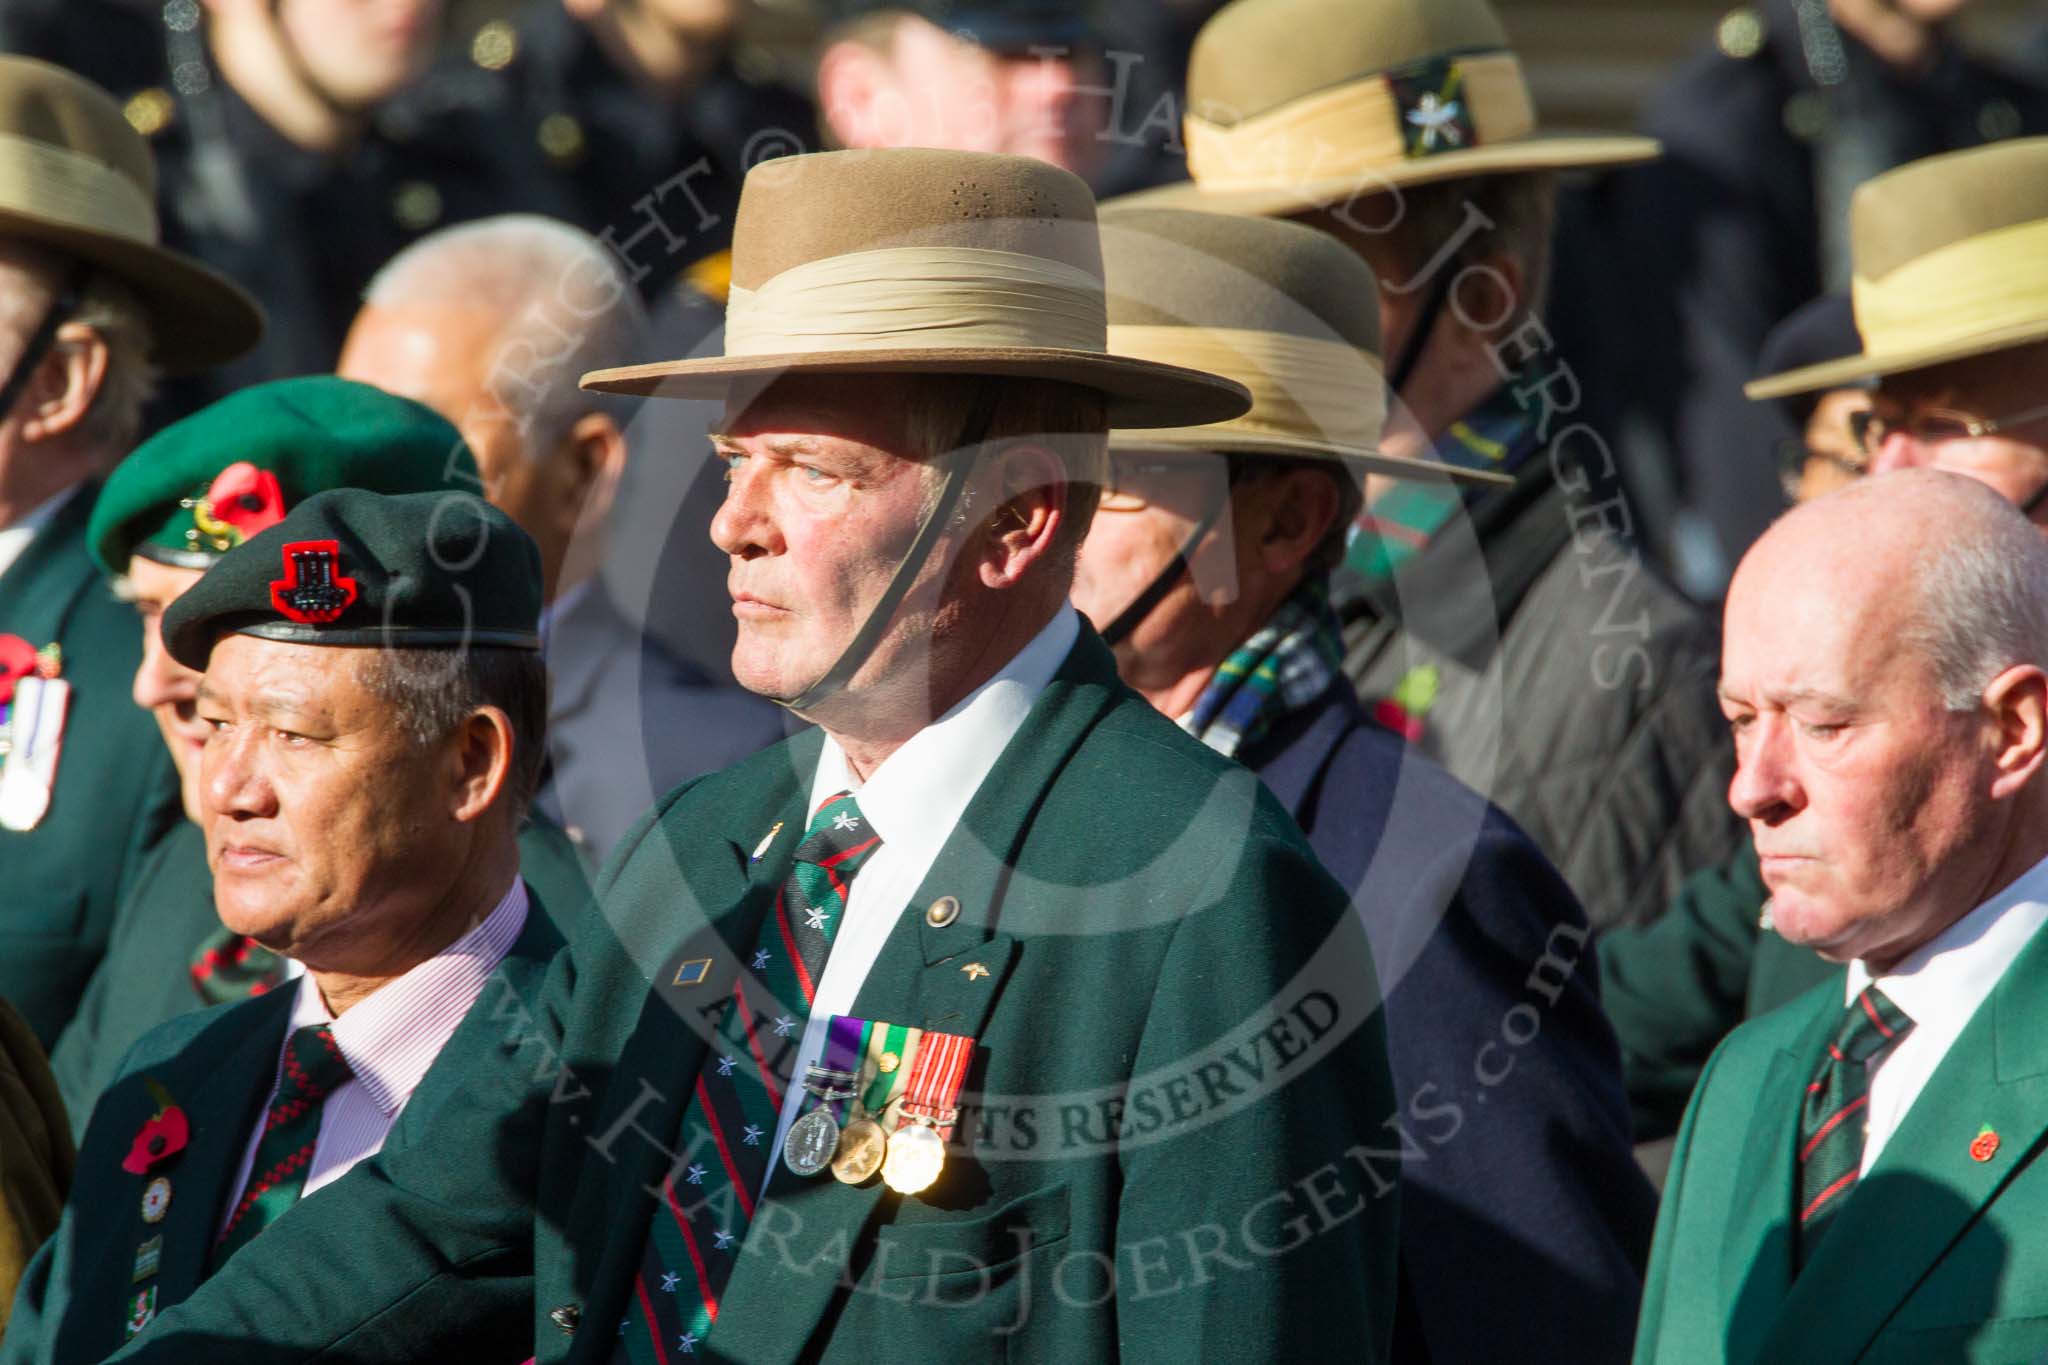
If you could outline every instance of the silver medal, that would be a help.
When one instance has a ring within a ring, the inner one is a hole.
[[[791,1171],[801,1177],[813,1177],[825,1171],[830,1165],[837,1149],[839,1137],[839,1126],[828,1108],[821,1107],[812,1110],[794,1123],[787,1134],[783,1148],[784,1161]]]

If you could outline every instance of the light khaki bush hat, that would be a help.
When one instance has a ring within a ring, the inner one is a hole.
[[[1863,346],[1858,354],[1771,375],[1746,385],[1745,394],[1758,400],[1848,385],[1863,379],[1914,370],[2048,339],[2048,137],[2016,140],[1929,157],[1875,177],[1857,188],[1851,202],[1852,306]]]
[[[1387,399],[1380,344],[1376,281],[1369,266],[1330,235],[1286,221],[1169,208],[1110,206],[1101,218],[1109,310],[1109,346],[1115,354],[1218,373],[1244,384],[1253,397],[1251,411],[1224,422],[1159,430],[1112,430],[1112,446],[1327,459],[1394,476],[1506,485],[1513,481],[1501,475],[1383,453],[1378,449]]]
[[[25,57],[0,54],[0,237],[42,247],[109,273],[135,292],[152,324],[154,363],[173,374],[203,369],[249,350],[262,335],[263,315],[249,295],[210,268],[160,245],[154,158],[146,140],[130,126],[116,101],[99,87],[58,66]]]
[[[866,149],[793,156],[756,165],[743,184],[735,225],[724,355],[600,370],[583,377],[586,389],[655,396],[718,397],[745,380],[758,385],[792,373],[932,373],[1059,381],[1101,393],[1115,427],[1180,427],[1236,417],[1249,408],[1249,394],[1233,381],[1183,367],[1109,355],[1096,204],[1084,181],[1064,170],[1024,157],[933,149]]]
[[[1237,0],[1218,11],[1199,32],[1191,54],[1183,128],[1190,182],[1140,192],[1121,201],[1258,215],[1286,216],[1402,186],[1480,175],[1618,165],[1654,159],[1661,149],[1653,139],[1624,135],[1570,136],[1540,133],[1524,73],[1491,6],[1480,0]]]

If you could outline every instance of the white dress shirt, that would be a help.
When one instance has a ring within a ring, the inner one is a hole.
[[[2023,948],[2048,919],[2048,861],[2043,861],[1899,963],[1891,972],[1875,980],[1879,990],[1913,1021],[1913,1030],[1876,1065],[1871,1077],[1862,1173],[1868,1172],[1955,1041]],[[1848,965],[1845,1004],[1852,1003],[1873,978],[1860,959]]]
[[[840,791],[853,791],[862,814],[883,843],[861,866],[814,998],[790,1086],[782,1102],[767,1178],[772,1181],[785,1135],[801,1111],[806,1095],[800,1080],[822,1052],[831,1015],[849,1013],[881,949],[980,786],[1072,649],[1080,628],[1073,608],[1064,607],[1000,672],[896,750],[862,783],[852,776],[841,748],[828,734],[824,741],[806,809],[813,811]]]
[[[325,1098],[316,1147],[301,1197],[338,1179],[359,1161],[377,1152],[404,1106],[523,929],[529,908],[524,882],[516,877],[511,888],[485,918],[438,954],[378,988],[338,1018],[330,1012],[311,973],[302,976],[263,1114],[275,1099],[290,1036],[305,1025],[331,1024],[337,1047],[354,1074]],[[259,1115],[219,1218],[223,1229],[246,1185],[265,1122]]]
[[[0,530],[0,577],[4,575],[21,556],[40,531],[79,490],[80,485],[74,485],[43,502],[13,523]]]

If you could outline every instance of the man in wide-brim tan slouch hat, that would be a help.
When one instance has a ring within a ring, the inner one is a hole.
[[[1362,528],[1333,584],[1333,603],[1345,625],[1346,668],[1365,706],[1506,810],[1561,869],[1597,926],[1655,915],[1691,869],[1725,858],[1740,832],[1719,796],[1731,769],[1711,683],[1716,658],[1712,624],[1633,550],[1617,458],[1579,410],[1586,392],[1542,324],[1558,171],[1642,162],[1659,149],[1647,138],[1554,136],[1540,131],[1518,60],[1486,0],[1235,0],[1204,25],[1191,56],[1185,133],[1191,181],[1118,201],[1290,218],[1334,235],[1374,269],[1390,400],[1383,452],[1509,475],[1513,487],[1460,490],[1444,483],[1371,484]]]
[[[1540,851],[1496,809],[1368,717],[1340,669],[1341,639],[1326,597],[1365,470],[1432,482],[1483,475],[1377,454],[1382,401],[1372,272],[1331,237],[1296,224],[1172,209],[1127,208],[1102,216],[1112,350],[1207,368],[1243,381],[1255,396],[1250,414],[1205,428],[1112,432],[1110,481],[1078,563],[1075,603],[1110,626],[1122,675],[1168,717],[1263,778],[1362,915],[1383,980],[1396,1095],[1415,1096],[1465,1073],[1488,1046],[1549,943],[1585,933],[1584,911]],[[1655,1199],[1634,1163],[1613,1038],[1589,977],[1573,973],[1547,1011],[1542,1035],[1517,1052],[1515,1081],[1466,1111],[1458,1133],[1404,1170],[1394,1361],[1621,1360],[1631,1341]]]
[[[300,1360],[338,1342],[354,1362],[473,1356],[603,1361],[984,1358],[992,1347],[1027,1360],[1385,1359],[1394,1314],[1397,1161],[1359,1145],[1394,1112],[1371,955],[1346,898],[1257,779],[1176,728],[1118,681],[1113,655],[1066,601],[1113,423],[1157,427],[1240,416],[1249,396],[1228,378],[1109,353],[1094,202],[1077,177],[1022,157],[909,149],[818,154],[758,166],[742,189],[725,355],[592,375],[592,385],[727,395],[715,439],[730,480],[710,533],[729,559],[739,681],[820,723],[759,755],[669,794],[614,852],[599,913],[587,914],[541,999],[521,1003],[523,1041],[417,1124],[417,1141],[343,1180],[266,1232],[262,1271],[233,1261],[117,1359],[186,1361],[192,1343],[232,1336],[247,1362]],[[339,1265],[350,1265],[348,1294],[285,1294]]]
[[[236,286],[158,243],[155,169],[148,144],[104,91],[62,68],[25,58],[0,56],[0,755],[0,860],[9,888],[0,901],[0,996],[10,996],[47,1046],[70,1017],[104,946],[119,897],[153,839],[179,817],[176,781],[150,718],[129,701],[129,683],[140,659],[133,615],[104,584],[84,540],[100,477],[132,446],[155,373],[201,369],[251,348],[263,326],[257,309]]]
[[[1852,304],[1863,347],[1858,354],[1761,378],[1745,387],[1750,398],[1769,399],[1876,378],[1873,410],[1852,423],[1871,474],[1924,464],[1951,469],[1986,481],[2040,524],[2048,515],[2048,272],[2048,138],[2032,138],[1930,157],[1876,177],[1859,187],[1851,203]]]

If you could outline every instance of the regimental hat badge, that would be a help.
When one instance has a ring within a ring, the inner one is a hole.
[[[221,471],[201,495],[180,500],[180,506],[190,511],[193,525],[184,532],[188,548],[194,551],[224,553],[283,519],[286,513],[284,493],[277,475],[248,461],[240,461]]]
[[[359,598],[356,579],[340,573],[340,549],[338,540],[286,542],[282,548],[284,578],[270,583],[271,602],[286,619],[302,624],[326,624],[334,621]]]
[[[1413,159],[1472,148],[1480,142],[1478,130],[1466,95],[1464,70],[1459,61],[1432,57],[1386,74],[1387,84],[1398,108],[1406,158]]]

